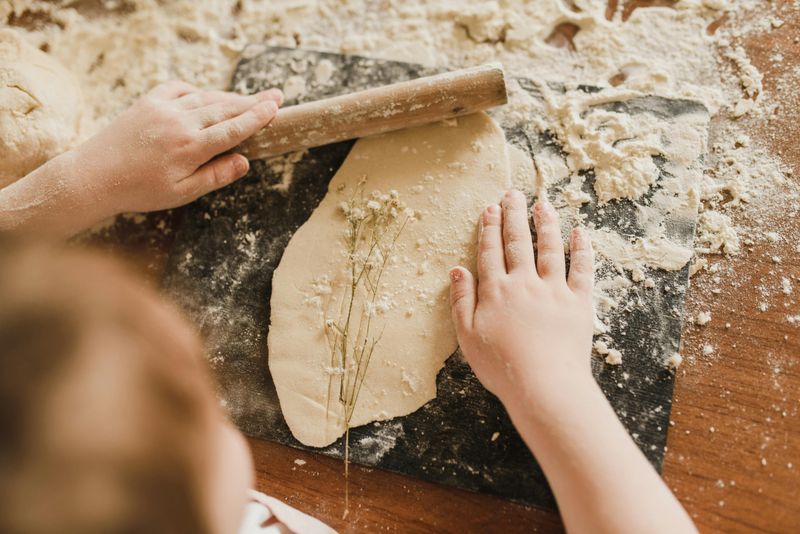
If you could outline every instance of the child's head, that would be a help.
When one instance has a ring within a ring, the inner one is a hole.
[[[236,530],[253,472],[245,441],[220,412],[203,362],[201,344],[189,326],[147,287],[109,260],[91,254],[10,243],[0,238],[0,531],[33,533],[68,532],[228,532]]]

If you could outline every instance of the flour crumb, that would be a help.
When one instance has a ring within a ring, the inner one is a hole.
[[[610,348],[606,342],[601,340],[596,340],[593,345],[594,350],[601,356],[605,356],[604,361],[610,365],[622,365],[622,354],[618,349]]]
[[[705,326],[711,321],[712,317],[710,311],[706,311],[704,312],[700,312],[695,319],[694,323],[699,326]]]
[[[683,358],[680,354],[676,352],[667,358],[667,366],[672,369],[678,369],[683,362]],[[669,423],[672,424],[672,422]]]
[[[792,294],[793,290],[793,286],[791,281],[786,277],[782,277],[781,282],[781,289],[783,294],[788,296]]]
[[[330,80],[332,76],[335,71],[335,68],[331,62],[326,59],[322,59],[317,65],[314,70],[315,83],[322,85],[327,84]]]

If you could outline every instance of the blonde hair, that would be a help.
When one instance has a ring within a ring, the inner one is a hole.
[[[208,514],[204,509],[204,465],[207,461],[213,395],[198,343],[189,328],[172,328],[177,322],[151,289],[136,281],[118,265],[95,254],[13,243],[0,236],[0,532],[41,534],[60,533],[209,532]]]

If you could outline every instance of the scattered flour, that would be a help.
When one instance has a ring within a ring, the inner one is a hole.
[[[600,205],[623,199],[638,199],[653,189],[656,171],[652,158],[665,153],[673,159],[694,152],[686,147],[697,145],[698,128],[684,128],[687,138],[662,130],[656,120],[627,121],[621,115],[592,108],[594,96],[577,90],[579,84],[616,87],[613,98],[622,100],[644,94],[700,100],[714,116],[704,177],[694,183],[675,181],[688,195],[680,209],[700,211],[695,251],[671,241],[654,217],[647,234],[628,241],[602,227],[591,232],[601,256],[617,266],[620,274],[598,283],[597,310],[617,309],[633,283],[654,288],[648,269],[682,269],[695,255],[740,255],[759,239],[777,242],[783,239],[780,228],[762,231],[776,204],[798,203],[798,196],[780,159],[746,135],[753,120],[769,119],[776,111],[761,75],[743,47],[744,36],[780,29],[781,18],[762,15],[767,7],[758,0],[679,0],[670,7],[640,7],[624,15],[621,7],[609,11],[605,2],[586,0],[528,2],[515,0],[457,3],[450,0],[390,0],[372,4],[359,0],[210,0],[206,2],[137,0],[58,3],[42,0],[16,0],[0,4],[0,18],[17,29],[30,44],[43,49],[69,67],[79,82],[86,99],[90,122],[81,132],[84,137],[93,133],[155,83],[178,77],[207,88],[226,88],[238,58],[248,42],[368,55],[435,66],[464,66],[500,60],[510,75],[563,83],[567,88],[566,97],[547,95],[546,123],[566,149],[566,164],[536,156],[537,190],[547,190],[548,181],[567,177],[571,185],[563,190],[563,203],[574,211],[592,201],[582,189],[580,174],[590,168],[596,173],[595,190]],[[283,82],[288,98],[305,92],[305,77],[297,76]],[[334,74],[332,65],[311,65],[315,83],[326,83]],[[281,187],[289,186],[292,165],[277,160],[271,165],[285,165]],[[708,267],[706,258],[696,257],[691,269],[695,273]],[[666,194],[654,200],[658,209],[673,209]],[[513,96],[506,112],[526,110]],[[724,18],[725,22],[712,32],[713,23]],[[796,78],[787,78],[785,84],[796,84]]]

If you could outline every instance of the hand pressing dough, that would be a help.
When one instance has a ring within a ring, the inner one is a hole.
[[[21,37],[11,30],[0,30],[0,188],[10,184],[28,173],[52,157],[70,148],[77,138],[82,117],[83,99],[77,80],[56,59],[22,41]]]
[[[306,223],[294,234],[273,277],[271,304],[271,323],[268,337],[269,365],[285,419],[294,436],[307,446],[327,447],[345,433],[345,413],[338,394],[341,379],[348,372],[332,360],[331,339],[338,337],[332,323],[341,325],[352,284],[347,235],[349,224],[345,207],[362,201],[366,210],[390,203],[400,204],[397,216],[405,221],[393,247],[387,247],[387,256],[373,302],[362,285],[353,299],[352,330],[356,331],[360,319],[372,317],[370,341],[376,341],[353,412],[350,427],[409,414],[436,396],[436,376],[446,360],[458,347],[450,317],[448,269],[458,264],[474,269],[479,214],[487,205],[499,201],[510,183],[506,143],[502,130],[485,114],[480,113],[445,122],[358,140],[329,186],[328,193]]]

